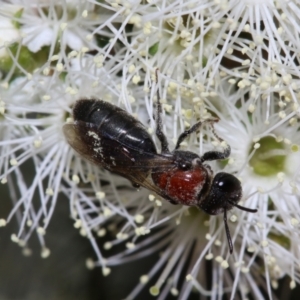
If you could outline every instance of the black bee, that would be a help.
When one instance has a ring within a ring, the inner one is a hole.
[[[89,161],[114,173],[123,176],[132,182],[136,187],[142,186],[156,193],[173,204],[179,204],[198,207],[210,215],[224,214],[224,222],[230,253],[234,250],[227,221],[227,212],[234,206],[242,210],[254,213],[258,210],[244,207],[237,204],[242,196],[242,189],[240,181],[234,176],[228,173],[220,172],[214,175],[209,165],[203,162],[228,158],[231,151],[229,144],[223,151],[209,151],[200,156],[193,152],[179,150],[181,143],[192,133],[197,131],[204,122],[198,122],[179,136],[174,151],[169,150],[167,139],[162,130],[162,121],[161,117],[162,107],[158,96],[156,123],[157,121],[156,135],[161,144],[161,150],[159,154],[151,137],[142,123],[122,109],[105,101],[92,99],[82,99],[77,101],[73,109],[74,123],[65,124],[63,128],[66,139],[73,149]],[[219,120],[205,120],[211,125]],[[220,142],[224,141],[214,133],[214,128],[213,133]]]

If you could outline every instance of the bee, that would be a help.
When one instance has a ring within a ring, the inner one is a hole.
[[[157,194],[171,203],[197,207],[210,215],[217,215],[223,213],[223,217],[230,253],[233,253],[233,245],[227,221],[227,211],[235,207],[254,214],[257,210],[237,205],[242,196],[242,187],[240,181],[232,174],[221,172],[214,175],[212,169],[206,162],[216,160],[225,159],[230,156],[231,149],[229,145],[222,151],[209,151],[200,156],[194,152],[180,150],[181,143],[194,132],[198,131],[203,123],[209,123],[215,136],[220,142],[224,141],[215,132],[212,124],[219,120],[211,120],[199,121],[190,128],[179,135],[174,151],[170,151],[167,139],[162,130],[162,107],[158,93],[156,120],[156,135],[161,145],[161,152],[158,151],[150,135],[143,124],[123,109],[104,101],[95,99],[81,99],[76,102],[73,109],[74,122],[63,125],[63,131],[66,138],[71,147],[84,158],[96,165],[128,179],[136,187],[141,186]]]

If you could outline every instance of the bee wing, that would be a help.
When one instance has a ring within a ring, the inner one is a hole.
[[[63,131],[70,146],[83,157],[89,161],[110,171],[118,174],[128,179],[133,182],[143,186],[151,190],[156,191],[157,187],[150,183],[151,180],[146,179],[150,173],[154,169],[161,171],[168,170],[174,166],[169,157],[158,154],[146,152],[134,147],[122,144],[115,138],[105,135],[105,132],[99,132],[94,124],[78,121],[75,123],[68,123],[63,126]]]
[[[97,160],[97,156],[90,154],[94,151],[90,144],[85,144],[80,135],[80,133],[78,127],[76,124],[70,123],[63,125],[63,132],[68,142],[72,148],[84,158],[93,163],[99,165],[99,160]]]

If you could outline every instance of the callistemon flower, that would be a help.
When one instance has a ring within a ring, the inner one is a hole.
[[[24,4],[21,0],[18,6],[0,11],[5,20],[0,30],[11,29],[12,37],[3,42],[0,62],[1,80],[0,94],[1,133],[0,181],[8,186],[13,204],[11,212],[8,216],[1,215],[0,226],[5,226],[15,215],[19,223],[19,231],[12,234],[12,240],[22,246],[26,255],[30,254],[30,236],[36,232],[42,246],[42,256],[47,257],[51,252],[46,245],[48,225],[55,210],[58,195],[63,192],[70,200],[70,213],[81,234],[88,237],[95,251],[95,257],[87,260],[88,268],[100,266],[107,277],[116,265],[144,257],[157,251],[163,250],[160,257],[147,274],[141,274],[140,281],[127,298],[134,300],[145,286],[162,300],[170,293],[187,300],[192,290],[216,299],[227,293],[232,300],[236,297],[262,299],[271,298],[280,278],[289,275],[291,289],[300,281],[299,214],[300,155],[299,118],[299,58],[300,48],[299,7],[292,1],[259,1],[108,1],[99,3],[75,1],[35,2]],[[208,163],[214,172],[224,171],[235,175],[242,182],[243,194],[240,205],[258,211],[253,213],[234,208],[228,212],[228,222],[233,244],[233,254],[229,254],[223,216],[209,216],[199,209],[172,204],[146,189],[136,190],[129,181],[87,162],[75,153],[67,143],[62,131],[64,124],[73,122],[72,107],[78,98],[100,98],[121,107],[142,121],[160,151],[160,146],[155,134],[156,122],[154,116],[158,94],[163,104],[163,126],[172,150],[180,133],[199,120],[219,118],[214,130],[206,125],[182,143],[182,149],[192,151],[200,155],[211,150],[223,151],[226,144],[232,146],[230,159]],[[30,162],[36,174],[30,181],[27,175],[25,162]],[[100,247],[98,241],[108,230],[112,239]],[[108,250],[112,248],[121,249],[113,256]],[[33,201],[35,194],[40,201]]]

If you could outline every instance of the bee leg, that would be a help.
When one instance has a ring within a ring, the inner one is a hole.
[[[227,159],[230,155],[231,151],[231,147],[228,145],[227,144],[223,151],[209,151],[203,154],[203,155],[201,158],[201,162],[208,161],[223,159]],[[214,135],[220,143],[224,142],[224,140],[217,135],[213,126],[211,122],[212,130],[212,131]]]
[[[188,136],[194,132],[198,131],[202,125],[203,124],[207,123],[211,124],[219,121],[217,120],[219,119],[207,119],[207,120],[196,122],[192,127],[185,131],[181,133],[178,139],[176,144],[175,149],[176,151],[180,146],[180,145]],[[213,129],[213,132],[215,136],[216,136],[216,135]],[[219,140],[220,138],[217,136],[217,137]]]
[[[156,76],[157,94],[157,106],[156,125],[156,135],[159,140],[161,144],[161,152],[164,153],[169,153],[168,142],[166,137],[163,132],[162,127],[162,121],[161,117],[162,111],[162,106],[160,100],[160,96],[158,86],[158,69],[156,69]]]
[[[222,159],[226,159],[230,156],[231,150],[230,146],[228,144],[227,147],[223,150],[225,151],[209,151],[203,154],[203,156],[201,158],[201,162],[208,161],[218,160]]]

